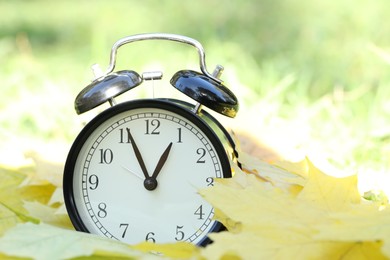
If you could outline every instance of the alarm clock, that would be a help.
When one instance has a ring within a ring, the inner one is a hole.
[[[198,190],[213,185],[215,178],[228,178],[232,176],[231,163],[237,156],[233,140],[221,124],[203,108],[205,107],[228,117],[235,117],[239,106],[236,96],[224,85],[220,77],[223,67],[218,65],[212,74],[206,69],[204,49],[199,42],[191,38],[174,34],[153,33],[128,36],[117,41],[112,47],[109,66],[105,72],[100,71],[94,67],[96,78],[78,94],[75,100],[75,110],[79,115],[107,102],[112,105],[92,119],[82,130],[75,140],[69,152],[64,169],[63,185],[64,199],[69,216],[76,230],[100,235],[119,240],[129,244],[134,244],[146,241],[158,243],[170,243],[180,241],[186,241],[201,246],[209,244],[208,233],[220,231],[224,227],[214,219],[215,209],[198,194]],[[145,40],[165,40],[187,44],[196,48],[199,55],[200,71],[182,70],[174,74],[170,81],[172,86],[192,99],[195,103],[169,98],[157,98],[139,99],[116,103],[115,97],[140,85],[145,80],[159,80],[162,76],[161,72],[139,74],[132,70],[122,70],[114,72],[118,48],[126,44]]]

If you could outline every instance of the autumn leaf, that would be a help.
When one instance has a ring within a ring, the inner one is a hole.
[[[55,227],[51,225],[43,224],[36,225],[31,223],[20,224],[8,231],[0,240],[0,251],[8,256],[25,257],[29,257],[34,256],[34,259],[40,260],[53,259],[67,259],[71,258],[82,259],[87,259],[91,257],[95,259],[161,259],[161,256],[172,259],[200,259],[199,250],[195,245],[187,243],[167,244],[155,244],[146,242],[133,246],[108,238],[81,232],[77,232],[65,229]]]
[[[242,165],[243,171],[247,173],[253,174],[263,180],[269,182],[274,186],[283,188],[287,189],[291,189],[303,187],[306,182],[306,174],[301,171],[297,171],[303,173],[301,174],[292,173],[288,168],[286,169],[281,167],[277,165],[273,165],[267,162],[261,160],[243,152],[240,152],[240,156],[239,158]],[[291,166],[292,164],[288,165]]]
[[[13,169],[0,168],[0,229],[3,233],[7,231],[0,239],[0,258],[25,257],[33,256],[37,259],[73,258],[78,259],[158,259],[161,255],[173,259],[288,259],[295,257],[303,259],[390,259],[390,216],[387,199],[379,202],[362,199],[357,188],[357,177],[353,175],[348,177],[338,178],[325,174],[311,163],[308,158],[296,163],[282,161],[271,164],[245,154],[239,153],[243,169],[232,163],[232,168],[235,174],[233,178],[216,180],[215,186],[199,192],[215,207],[215,218],[220,221],[227,227],[228,231],[209,234],[214,243],[202,249],[188,243],[162,244],[143,243],[132,246],[108,239],[74,231],[65,210],[61,188],[56,177],[50,181],[44,179],[49,176],[51,167],[45,167],[45,162],[40,162],[41,173],[38,177],[31,174],[32,168],[27,170],[29,174]]]
[[[316,206],[324,209],[330,212],[337,211],[348,210],[351,205],[361,202],[361,197],[357,187],[357,175],[342,178],[338,178],[324,174],[307,159],[306,159],[308,167],[308,180],[299,195],[297,200],[305,200],[314,202]]]
[[[39,153],[35,151],[29,151],[25,152],[25,156],[31,159],[34,163],[34,173],[29,175],[29,177],[27,180],[29,185],[37,185],[49,183],[56,187],[62,187],[63,162],[58,162],[49,160],[46,158],[50,158],[50,148],[47,153],[47,150],[44,155]],[[52,149],[58,149],[58,147],[52,147]]]
[[[294,245],[305,245],[313,247],[318,250],[319,245],[314,245],[309,237],[316,232],[310,226],[310,221],[313,225],[317,219],[321,219],[324,212],[311,207],[305,203],[299,204],[295,203],[295,199],[287,192],[280,189],[276,189],[268,183],[259,182],[253,175],[245,175],[251,181],[249,186],[242,188],[235,188],[217,184],[211,189],[200,192],[227,218],[221,219],[217,217],[229,230],[233,229],[233,232],[226,232],[210,235],[215,242],[204,250],[204,256],[208,256],[212,259],[218,259],[224,256],[226,253],[235,254],[243,259],[248,259],[257,255],[259,259],[274,258],[283,256],[294,255]],[[310,250],[305,249],[306,256],[308,256]],[[235,173],[239,176],[245,173]],[[305,258],[304,254],[300,257]]]
[[[200,259],[200,249],[193,244],[185,242],[180,242],[169,244],[157,244],[148,242],[144,242],[137,245],[133,246],[133,248],[141,251],[147,253],[154,252],[158,252],[157,255],[158,255],[175,259]]]
[[[309,175],[309,171],[308,158],[305,158],[299,161],[293,162],[285,160],[281,160],[273,161],[271,164],[278,168],[282,169],[291,173],[302,177],[305,179],[307,179]]]
[[[329,217],[333,221],[326,223],[319,223],[318,227],[320,231],[316,236],[316,239],[339,241],[382,241],[383,244],[382,249],[383,253],[388,257],[390,257],[390,207],[384,207],[369,203],[370,204],[362,204],[353,206],[350,211],[332,213]]]
[[[53,202],[53,194],[59,195],[55,192],[57,188],[49,182],[42,180],[38,183],[32,184],[27,180],[31,177],[33,170],[30,166],[19,169],[15,169],[3,167],[0,167],[0,235],[17,224],[27,222],[31,222],[36,224],[42,222],[51,223],[58,226],[62,226],[72,228],[67,214],[57,214],[57,208],[63,204],[56,201]],[[57,207],[51,207],[52,204]]]
[[[381,242],[364,242],[354,243],[326,241],[304,241],[300,240],[296,241],[292,240],[276,241],[267,237],[263,237],[253,232],[239,235],[226,232],[219,234],[212,234],[211,238],[215,239],[215,243],[204,249],[203,256],[208,259],[298,259],[343,259],[347,260],[366,259],[388,259],[380,252]]]
[[[0,235],[4,233],[7,229],[17,224],[17,223],[29,221],[36,223],[40,220],[28,216],[28,212],[23,208],[23,203],[21,198],[21,194],[26,194],[31,195],[29,191],[21,191],[19,187],[26,177],[26,175],[17,170],[2,168],[0,168]]]
[[[58,214],[57,212],[57,208],[54,208],[35,201],[33,202],[26,202],[28,201],[24,202],[23,207],[26,209],[30,216],[34,217],[35,219],[39,219],[41,223],[44,223],[52,225],[57,227],[61,227],[66,228],[72,230],[74,229],[72,224],[67,214]]]
[[[303,188],[297,195],[282,187],[274,187],[272,179],[268,182],[238,170],[232,179],[217,181],[214,187],[201,191],[202,195],[217,208],[216,218],[222,222],[231,231],[209,235],[215,241],[203,251],[203,255],[214,259],[218,259],[228,256],[235,256],[245,259],[256,257],[260,259],[288,259],[295,255],[302,259],[322,258],[327,259],[384,259],[389,256],[386,250],[382,250],[387,244],[384,237],[370,237],[359,232],[359,226],[349,226],[344,230],[347,234],[349,229],[355,230],[356,236],[344,240],[340,239],[338,224],[341,219],[334,217],[341,213],[354,216],[362,223],[371,228],[380,223],[385,223],[384,218],[373,224],[366,213],[361,219],[358,213],[351,210],[362,203],[361,199],[356,186],[356,177],[337,178],[324,174],[307,159],[306,163],[307,179]],[[231,184],[239,180],[240,185]],[[365,209],[357,209],[359,213]],[[327,233],[322,230],[332,230]]]
[[[0,252],[10,256],[25,257],[33,257],[38,260],[55,259],[66,259],[75,257],[97,255],[97,256],[138,257],[143,256],[140,252],[132,249],[127,245],[114,240],[105,238],[98,236],[59,228],[45,224],[38,224],[26,223],[17,225],[16,227],[9,230],[0,240]]]
[[[30,174],[26,174],[16,170],[0,168],[0,208],[0,224],[3,235],[0,239],[0,259],[29,258],[34,255],[34,259],[61,259],[70,257],[80,259],[98,258],[103,259],[126,259],[130,258],[139,259],[161,259],[157,256],[162,254],[166,257],[184,259],[188,258],[197,259],[199,255],[199,250],[195,245],[187,243],[171,244],[158,244],[142,243],[133,248],[123,243],[106,238],[74,231],[63,203],[62,188],[57,187],[41,178],[36,178]],[[31,222],[40,225],[22,224],[25,222]]]

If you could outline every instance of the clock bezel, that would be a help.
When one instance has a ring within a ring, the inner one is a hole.
[[[141,108],[154,108],[166,110],[182,116],[198,127],[202,132],[210,141],[213,146],[221,164],[223,178],[228,178],[232,177],[230,164],[227,153],[224,146],[213,129],[202,118],[195,114],[190,109],[193,105],[180,100],[168,99],[141,99],[124,102],[109,108],[96,116],[84,127],[75,140],[68,154],[64,169],[63,184],[63,192],[66,208],[71,221],[76,230],[84,232],[91,233],[85,225],[83,219],[80,215],[77,208],[74,196],[73,185],[73,179],[76,162],[81,150],[88,138],[96,128],[112,117],[120,113]],[[217,232],[224,228],[222,224],[215,220],[209,232]],[[211,242],[207,235],[196,244],[199,246],[205,246]],[[211,115],[206,114],[218,127],[222,126]]]

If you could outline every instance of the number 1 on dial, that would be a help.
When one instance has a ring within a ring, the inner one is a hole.
[[[178,130],[178,139],[177,143],[182,143],[182,128],[177,128]]]

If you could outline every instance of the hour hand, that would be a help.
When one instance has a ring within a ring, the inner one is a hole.
[[[156,179],[161,170],[165,163],[167,159],[172,146],[172,141],[165,150],[161,156],[153,173],[151,177],[145,179],[144,182],[144,186],[146,189],[151,191],[157,188],[158,184],[157,179]]]
[[[172,146],[172,141],[168,146],[164,152],[161,156],[153,173],[151,177],[151,178],[156,179],[161,170],[167,159]]]

